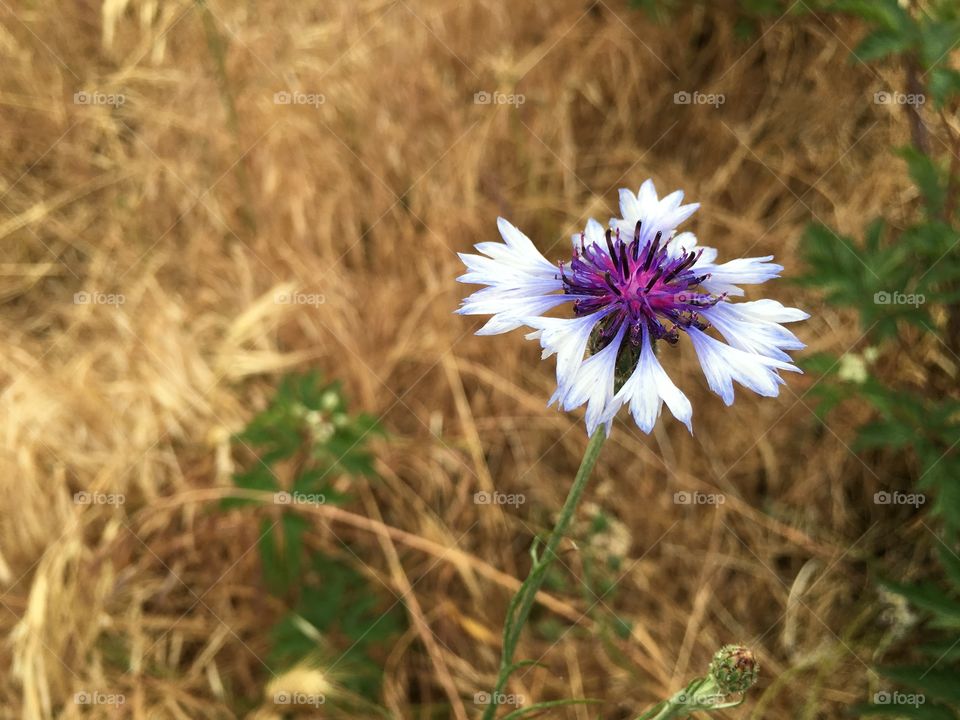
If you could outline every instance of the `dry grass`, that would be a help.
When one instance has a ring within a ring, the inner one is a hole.
[[[813,216],[851,233],[900,197],[906,185],[887,148],[904,138],[903,118],[871,102],[874,90],[899,84],[847,59],[859,30],[810,16],[767,24],[758,41],[738,41],[726,14],[696,9],[661,27],[619,2],[362,1],[334,3],[212,1],[207,12],[185,0],[93,0],[64,4],[0,3],[0,19],[0,235],[4,241],[3,310],[0,570],[4,717],[78,717],[72,694],[94,689],[126,695],[122,717],[226,717],[262,701],[256,717],[274,717],[265,628],[279,610],[262,589],[251,515],[209,512],[232,471],[228,438],[266,401],[280,373],[310,366],[345,381],[354,405],[381,416],[393,439],[377,447],[382,480],[342,514],[317,512],[312,543],[337,551],[340,537],[360,549],[366,571],[397,593],[410,592],[411,633],[391,651],[382,701],[395,717],[473,716],[472,693],[490,687],[512,578],[524,575],[529,541],[560,505],[586,440],[580,420],[545,408],[553,370],[519,334],[497,339],[472,337],[480,322],[450,314],[463,294],[455,252],[495,236],[495,216],[504,214],[556,256],[589,215],[605,221],[615,211],[616,189],[653,177],[662,191],[681,187],[704,205],[692,228],[727,257],[775,253],[795,276],[801,229]],[[695,436],[667,421],[649,438],[623,423],[602,458],[588,498],[626,528],[630,547],[616,594],[603,602],[634,623],[632,639],[601,641],[591,618],[552,643],[529,634],[520,652],[547,665],[517,675],[511,690],[533,700],[581,694],[605,699],[599,710],[571,709],[555,717],[628,718],[702,668],[714,649],[728,640],[750,641],[762,658],[764,682],[735,717],[837,717],[867,694],[869,653],[848,640],[870,616],[864,563],[873,533],[874,473],[846,448],[855,417],[838,415],[827,428],[810,413],[811,377],[794,378],[776,402],[742,394],[731,410],[708,392],[688,352],[673,372],[696,405]],[[771,292],[815,314],[800,332],[813,351],[857,348],[856,325],[783,280]],[[546,612],[570,624],[591,606],[575,583],[556,589]],[[517,511],[474,505],[473,492],[491,487],[528,496]],[[718,510],[674,505],[677,490],[726,493]],[[674,105],[674,91],[725,92],[722,107]],[[273,93],[289,88],[326,97],[320,107],[276,105]],[[122,508],[75,505],[76,491],[125,494]],[[473,104],[475,91],[524,93],[522,107]],[[321,306],[276,304],[275,293],[292,288],[326,297]],[[126,96],[121,108],[74,104],[81,90]],[[120,306],[73,303],[78,292],[121,293]],[[570,545],[564,560],[578,574],[578,550]]]

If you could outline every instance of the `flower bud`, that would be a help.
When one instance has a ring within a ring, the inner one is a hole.
[[[759,672],[759,664],[751,651],[745,647],[733,645],[729,645],[724,647],[715,654],[710,666],[710,674],[720,691],[725,694],[736,693],[743,693],[756,683]]]

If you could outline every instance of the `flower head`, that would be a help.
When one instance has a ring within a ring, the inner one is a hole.
[[[723,694],[740,693],[745,692],[756,683],[759,673],[759,664],[751,651],[745,647],[733,645],[729,645],[724,647],[715,654],[710,666],[710,675],[718,688]]]
[[[585,404],[588,435],[603,423],[608,434],[615,414],[626,405],[640,428],[650,433],[664,405],[691,430],[692,407],[687,397],[672,383],[655,352],[658,341],[674,346],[685,333],[690,339],[710,387],[729,405],[733,402],[733,380],[763,396],[776,396],[783,381],[778,370],[798,372],[786,351],[805,347],[782,323],[805,319],[809,315],[771,300],[735,303],[732,299],[744,295],[740,285],[761,283],[778,276],[783,267],[771,262],[772,257],[742,258],[716,265],[717,250],[699,246],[692,232],[676,233],[676,227],[696,211],[699,204],[682,205],[683,193],[679,190],[660,200],[650,179],[636,193],[620,190],[621,218],[612,218],[607,229],[591,218],[583,232],[574,236],[571,261],[551,264],[525,235],[504,219],[497,221],[505,243],[485,242],[475,246],[482,255],[460,254],[469,271],[457,280],[488,286],[465,299],[458,313],[492,315],[477,334],[498,334],[526,325],[534,330],[526,337],[539,340],[545,357],[557,354],[557,389],[551,400],[567,411]],[[572,318],[549,317],[544,314],[563,303],[572,303]],[[725,342],[706,332],[713,327]]]

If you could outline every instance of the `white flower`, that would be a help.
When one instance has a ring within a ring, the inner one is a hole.
[[[477,334],[498,334],[526,325],[534,330],[526,337],[540,341],[544,358],[557,354],[557,388],[550,401],[568,411],[585,404],[587,431],[592,434],[602,425],[608,433],[618,411],[625,405],[642,431],[650,433],[665,403],[677,419],[692,430],[692,407],[686,396],[673,384],[653,349],[657,341],[675,345],[682,332],[688,334],[710,387],[729,405],[734,401],[734,381],[764,396],[776,396],[782,383],[779,371],[798,372],[787,351],[803,349],[803,343],[781,324],[807,319],[807,313],[772,300],[733,303],[729,298],[744,295],[740,285],[759,284],[778,276],[783,269],[768,257],[736,259],[716,265],[717,250],[700,245],[691,232],[676,233],[676,227],[696,211],[699,204],[682,204],[683,192],[677,191],[660,200],[651,181],[647,180],[636,195],[628,190],[620,190],[621,218],[612,218],[609,231],[591,218],[582,234],[574,236],[571,261],[554,265],[544,258],[528,237],[501,218],[498,224],[505,243],[484,242],[475,246],[482,255],[461,254],[468,271],[459,281],[487,285],[464,300],[458,313],[492,315]],[[573,305],[573,318],[548,317],[543,314],[570,301]],[[705,333],[712,325],[726,342]]]

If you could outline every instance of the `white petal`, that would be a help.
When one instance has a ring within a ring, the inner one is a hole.
[[[745,351],[725,344],[692,327],[687,330],[697,354],[710,388],[722,398],[727,406],[732,404],[734,397],[733,380],[763,396],[774,397],[779,394],[779,385],[784,382],[777,373],[777,369],[800,372],[797,368],[786,362]]]
[[[660,207],[661,211],[671,211],[679,208],[684,196],[683,190],[676,190],[663,198],[660,202]]]
[[[769,299],[762,299],[754,301],[737,303],[734,307],[738,310],[740,314],[745,315],[757,321],[764,321],[780,323],[787,322],[795,322],[808,319],[811,315],[799,309],[787,307],[777,301]]]
[[[690,232],[683,232],[674,235],[667,245],[668,256],[672,259],[678,257],[685,252],[690,252],[697,249],[698,240],[694,233]]]
[[[559,295],[547,296],[518,302],[508,311],[503,311],[492,316],[489,321],[476,332],[477,335],[491,335],[505,333],[530,324],[528,315],[534,315],[545,312],[571,299],[571,296]],[[461,314],[486,314],[484,313],[474,313],[457,311]]]
[[[663,213],[660,222],[663,227],[668,227],[672,229],[676,228],[696,212],[700,208],[700,203],[691,203]]]
[[[715,294],[726,293],[730,295],[739,296],[744,294],[742,289],[737,286],[743,284],[759,284],[771,279],[776,278],[783,269],[781,265],[769,262],[774,257],[770,256],[751,258],[740,258],[718,265],[707,263],[697,263],[698,271],[708,272],[711,276],[701,284],[709,291]]]
[[[475,246],[482,255],[458,253],[468,271],[456,279],[460,282],[489,286],[465,298],[457,312],[466,315],[489,314],[493,317],[476,333],[482,335],[497,334],[510,331],[523,325],[522,317],[537,315],[576,298],[562,293],[563,285],[559,268],[550,263],[536,248],[529,238],[503,218],[498,218],[498,226],[504,242],[482,242]]]
[[[655,210],[659,202],[655,187],[652,179],[648,179],[641,185],[637,196],[640,209],[641,215],[645,215]],[[638,218],[634,218],[634,224]]]
[[[730,345],[740,349],[785,361],[790,361],[790,357],[784,350],[801,350],[806,346],[791,332],[778,323],[758,319],[752,315],[751,308],[743,309],[750,303],[739,303],[721,302],[711,308],[704,308],[701,312],[717,329]]]
[[[588,435],[592,435],[600,424],[607,421],[608,407],[613,398],[617,357],[626,328],[626,323],[622,323],[620,328],[614,338],[605,348],[582,363],[573,383],[561,400],[562,408],[569,411],[587,402],[586,422]],[[611,423],[607,422],[607,433]]]
[[[545,295],[535,289],[529,291],[488,287],[465,298],[456,313],[463,315],[489,315],[505,313],[520,317],[537,315],[571,300],[575,296],[560,294]]]
[[[546,259],[526,235],[502,217],[498,217],[498,227],[505,242],[515,253],[519,257],[525,258],[532,263],[536,263],[545,268],[548,267],[555,272],[555,266]]]
[[[643,216],[642,209],[636,195],[630,190],[622,187],[619,191],[619,204],[622,217],[626,220],[634,223]]]
[[[699,207],[699,203],[681,205],[684,195],[680,189],[671,193],[662,200],[658,199],[652,180],[647,180],[642,185],[637,195],[626,189],[620,189],[620,206],[622,218],[611,218],[610,226],[619,229],[627,238],[632,238],[636,228],[637,220],[642,221],[641,243],[648,243],[659,231],[668,237],[676,227],[690,217]]]
[[[623,404],[629,404],[630,411],[639,427],[646,433],[651,432],[661,412],[664,400],[676,418],[685,424],[692,434],[692,406],[687,398],[674,384],[664,370],[656,356],[649,339],[648,331],[644,328],[641,344],[641,354],[636,368],[617,394],[610,406],[608,413],[611,420]]]
[[[542,357],[546,358],[553,354],[557,353],[557,390],[549,404],[557,400],[561,401],[574,381],[581,366],[591,332],[597,323],[612,310],[604,309],[586,316],[569,319],[564,318],[532,317],[524,318],[524,322],[536,331],[527,335],[527,339],[538,339],[543,349]]]
[[[706,246],[700,246],[698,250],[702,251],[699,259],[693,264],[692,269],[698,270],[698,274],[705,267],[712,266],[718,255],[718,250],[714,248]]]

